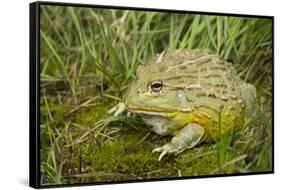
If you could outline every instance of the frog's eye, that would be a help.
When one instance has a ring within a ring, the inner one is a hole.
[[[156,80],[158,81],[153,81],[150,86],[150,89],[154,92],[158,92],[162,90],[163,86],[163,85],[162,81],[160,81]]]

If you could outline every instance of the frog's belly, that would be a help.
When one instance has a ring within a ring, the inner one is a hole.
[[[166,123],[165,120],[163,118],[153,117],[142,117],[144,121],[147,125],[153,126],[152,129],[152,131],[159,135],[164,136],[169,134],[168,128],[167,125],[164,124]]]

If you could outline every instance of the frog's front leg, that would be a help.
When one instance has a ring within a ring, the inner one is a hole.
[[[190,123],[192,124],[189,124],[183,128],[172,138],[171,142],[168,143],[161,147],[156,148],[151,152],[161,152],[161,153],[158,159],[160,161],[165,154],[170,153],[174,153],[176,154],[181,152],[187,149],[189,149],[193,147],[199,143],[202,138],[204,134],[204,128],[200,125],[194,123]]]

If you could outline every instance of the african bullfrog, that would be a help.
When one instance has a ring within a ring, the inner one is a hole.
[[[122,102],[108,112],[117,115],[126,110],[140,115],[146,124],[152,126],[152,131],[162,136],[169,135],[173,136],[170,142],[160,147],[154,149],[153,152],[160,152],[159,161],[166,153],[178,153],[191,148],[203,141],[209,142],[218,140],[223,134],[243,125],[245,119],[251,117],[252,113],[255,108],[256,90],[254,86],[241,80],[231,63],[229,63],[212,51],[208,49],[178,49],[164,51],[152,60],[150,64],[142,65],[138,67],[134,81],[130,85],[129,89]]]

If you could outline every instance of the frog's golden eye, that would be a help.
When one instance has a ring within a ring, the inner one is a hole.
[[[163,86],[163,85],[162,81],[160,81],[156,80],[158,81],[153,81],[150,86],[150,89],[154,92],[160,92],[162,90]]]

